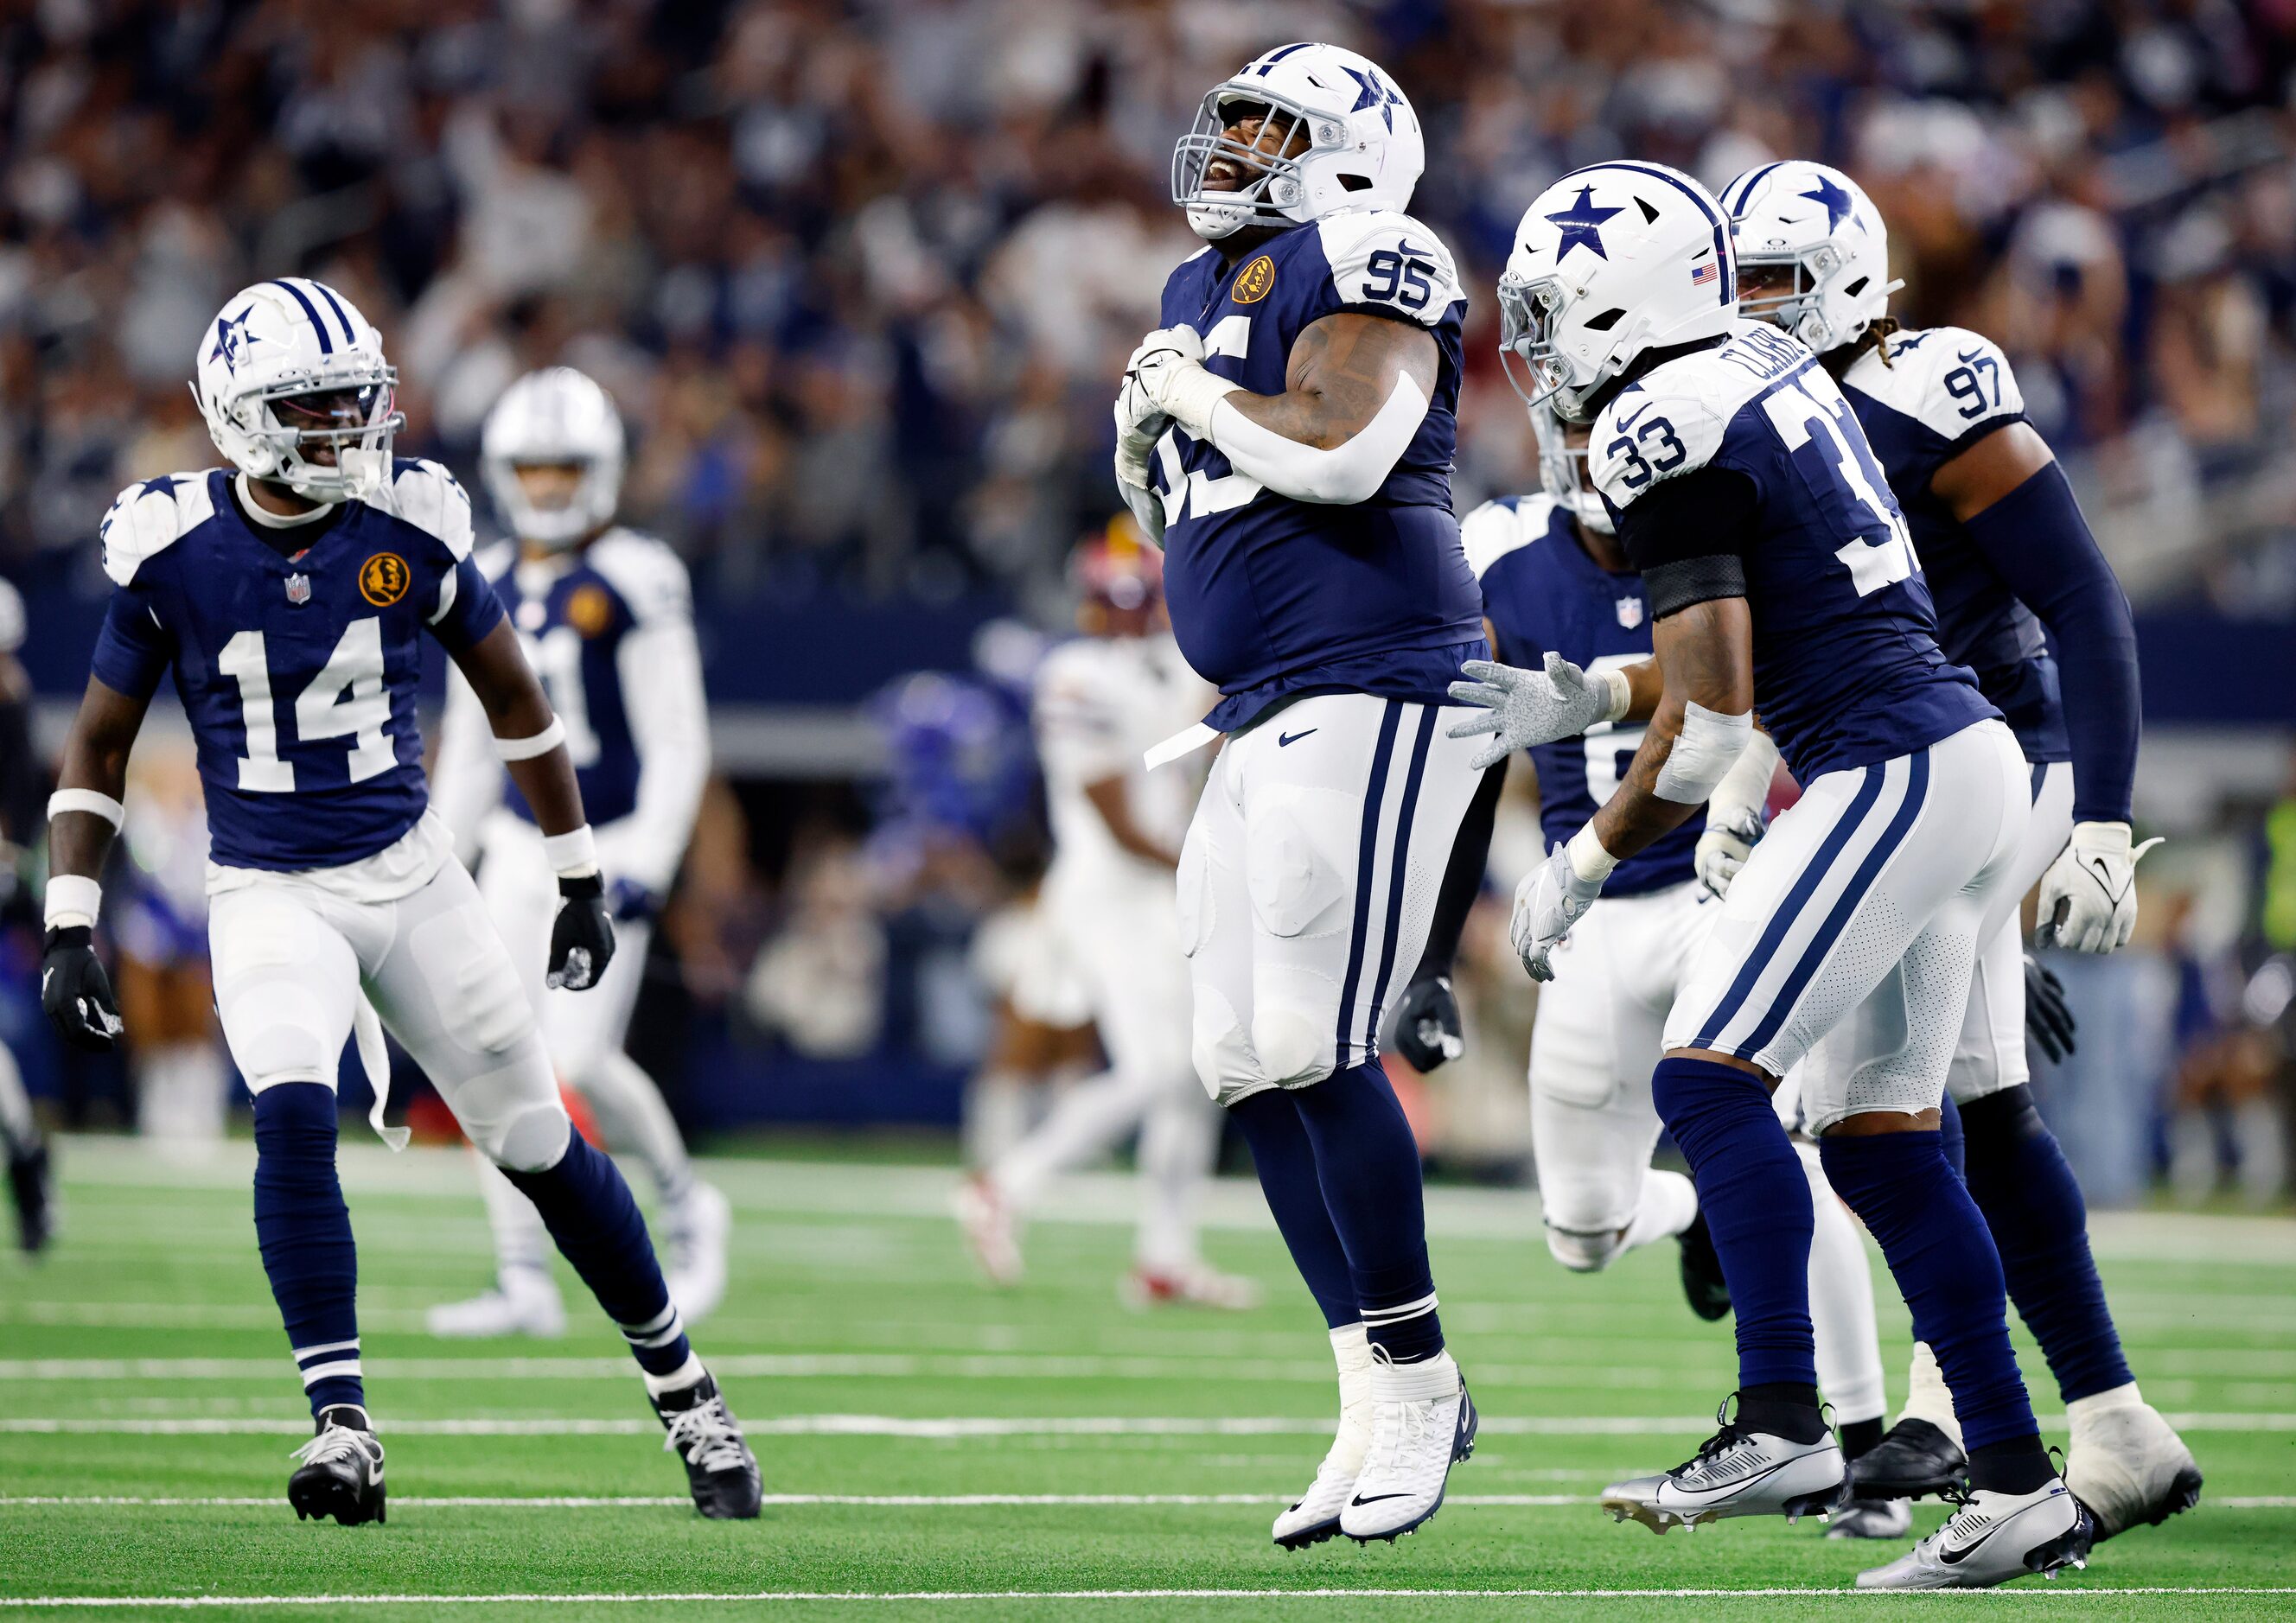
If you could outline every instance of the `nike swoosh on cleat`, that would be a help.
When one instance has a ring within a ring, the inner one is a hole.
[[[1310,728],[1296,734],[1280,734],[1278,742],[1279,748],[1286,747],[1316,732],[1320,728]]]
[[[1357,1506],[1367,1505],[1392,1498],[1412,1496],[1408,1492],[1396,1492],[1365,1497],[1358,1496],[1352,1499],[1351,1504]]]

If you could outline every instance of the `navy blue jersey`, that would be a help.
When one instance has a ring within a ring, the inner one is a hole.
[[[1757,711],[1800,781],[1915,752],[1998,712],[1938,646],[1935,611],[1890,488],[1841,389],[1800,341],[1767,324],[1742,324],[1725,343],[1667,361],[1623,390],[1597,415],[1589,470],[1608,506],[1620,515],[1661,481],[1709,467],[1742,474],[1753,488],[1752,539],[1743,551]]]
[[[1307,692],[1344,690],[1439,703],[1463,658],[1473,657],[1480,642],[1478,591],[1461,550],[1450,492],[1465,299],[1447,250],[1427,229],[1403,214],[1367,209],[1287,229],[1231,270],[1211,248],[1182,263],[1165,285],[1161,322],[1202,333],[1208,369],[1256,394],[1283,394],[1292,342],[1313,322],[1342,311],[1364,312],[1416,324],[1436,337],[1440,360],[1430,408],[1414,438],[1379,491],[1360,504],[1316,504],[1285,498],[1236,472],[1218,448],[1173,427],[1158,445],[1152,477],[1165,510],[1165,588],[1175,634],[1191,665],[1226,695],[1209,719],[1224,731],[1242,726],[1275,699]]]
[[[428,803],[415,711],[421,634],[426,628],[453,652],[482,639],[502,618],[502,605],[472,560],[469,497],[442,466],[399,458],[388,488],[368,502],[347,502],[302,552],[289,558],[269,545],[234,504],[226,471],[160,477],[124,491],[102,524],[104,567],[115,588],[92,665],[95,677],[119,693],[147,698],[171,669],[194,737],[205,793],[213,860],[226,866],[291,871],[348,865],[388,848],[413,828]]]
[[[2021,395],[2007,359],[1991,341],[1964,329],[1947,327],[1892,335],[1886,363],[1880,349],[1870,349],[1851,365],[1841,383],[1904,512],[1922,570],[1935,602],[1940,645],[1948,658],[1973,670],[1982,693],[2008,719],[2030,761],[2054,762],[2070,759],[2055,663],[2046,652],[2043,627],[1972,543],[1963,525],[1930,488],[1939,468],[1986,435],[2025,418]]]
[[[490,548],[481,561],[564,727],[586,812],[594,825],[611,824],[632,814],[638,799],[642,757],[626,689],[622,659],[629,635],[643,626],[691,621],[691,586],[683,563],[666,544],[619,528],[578,550],[516,563],[511,546]],[[531,823],[534,816],[513,782],[505,782],[504,805]]]
[[[1632,570],[1606,570],[1581,546],[1570,510],[1542,494],[1494,500],[1471,513],[1462,525],[1466,554],[1481,584],[1484,612],[1496,638],[1496,658],[1510,664],[1537,669],[1550,651],[1587,669],[1623,667],[1651,658],[1652,640],[1642,578]],[[1644,735],[1642,724],[1602,724],[1579,735],[1528,750],[1537,771],[1544,846],[1568,840],[1616,791]],[[1693,817],[1620,864],[1603,887],[1605,895],[1639,895],[1687,882],[1695,877],[1694,853],[1704,819]]]

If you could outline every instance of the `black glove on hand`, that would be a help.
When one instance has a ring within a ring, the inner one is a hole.
[[[550,988],[581,991],[597,985],[614,955],[615,938],[602,878],[594,874],[579,878],[560,878],[559,886],[562,900],[554,923],[546,982]]]
[[[41,972],[42,1006],[62,1037],[77,1047],[97,1052],[111,1051],[124,1028],[105,970],[94,953],[90,926],[50,929],[45,935]]]
[[[1447,977],[1434,976],[1416,981],[1408,988],[1400,1002],[1395,1039],[1398,1051],[1420,1073],[1430,1073],[1464,1053],[1463,1024],[1459,1008]]]
[[[2077,1050],[2074,1039],[2078,1025],[2066,1002],[2061,980],[2050,970],[2030,955],[2024,957],[2027,1006],[2026,1021],[2028,1034],[2053,1064],[2061,1063]]]

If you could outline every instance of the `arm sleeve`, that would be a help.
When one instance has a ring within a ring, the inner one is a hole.
[[[113,691],[135,698],[147,698],[155,691],[173,658],[176,641],[159,620],[147,594],[131,586],[114,589],[92,660],[92,674]]]
[[[685,852],[710,769],[709,726],[698,641],[691,619],[682,615],[665,615],[637,625],[623,637],[615,658],[641,766],[636,806],[628,815],[600,831],[601,865],[611,877],[628,878],[658,896],[668,893]]]
[[[1709,465],[1656,484],[1619,513],[1618,537],[1634,567],[1644,575],[1652,618],[1659,619],[1702,602],[1746,594],[1742,561],[1756,530],[1759,495],[1751,479],[1733,469]]]
[[[430,778],[430,800],[466,863],[476,854],[478,832],[485,816],[500,802],[504,770],[494,750],[490,723],[472,687],[459,669],[450,664],[438,750]]]
[[[1428,942],[1413,981],[1451,973],[1464,927],[1484,881],[1497,808],[1510,763],[1504,758],[1484,772],[1457,832],[1431,922]]]
[[[2130,606],[2095,542],[2061,467],[2054,460],[2006,496],[1964,522],[1968,535],[2005,581],[2048,627],[2062,672],[2063,701],[2073,756],[2075,821],[2128,821],[2130,816],[2133,777],[2141,727],[2138,656]]]

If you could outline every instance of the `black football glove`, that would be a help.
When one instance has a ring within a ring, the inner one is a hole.
[[[84,925],[48,930],[45,937],[41,971],[41,1003],[45,1012],[63,1039],[79,1048],[98,1052],[112,1050],[124,1028],[106,971],[94,951],[92,928]]]
[[[1405,994],[1399,1004],[1395,1039],[1398,1051],[1420,1073],[1430,1073],[1464,1053],[1461,1012],[1447,977],[1431,976],[1414,982]]]
[[[2024,957],[2027,1008],[2026,1021],[2028,1035],[2053,1064],[2061,1063],[2076,1051],[2075,1034],[2078,1025],[2066,1002],[2061,980],[2049,969],[2030,955]]]
[[[562,904],[554,923],[546,982],[550,988],[579,990],[594,987],[603,977],[614,954],[614,931],[602,878],[594,874],[585,877],[559,879]]]

